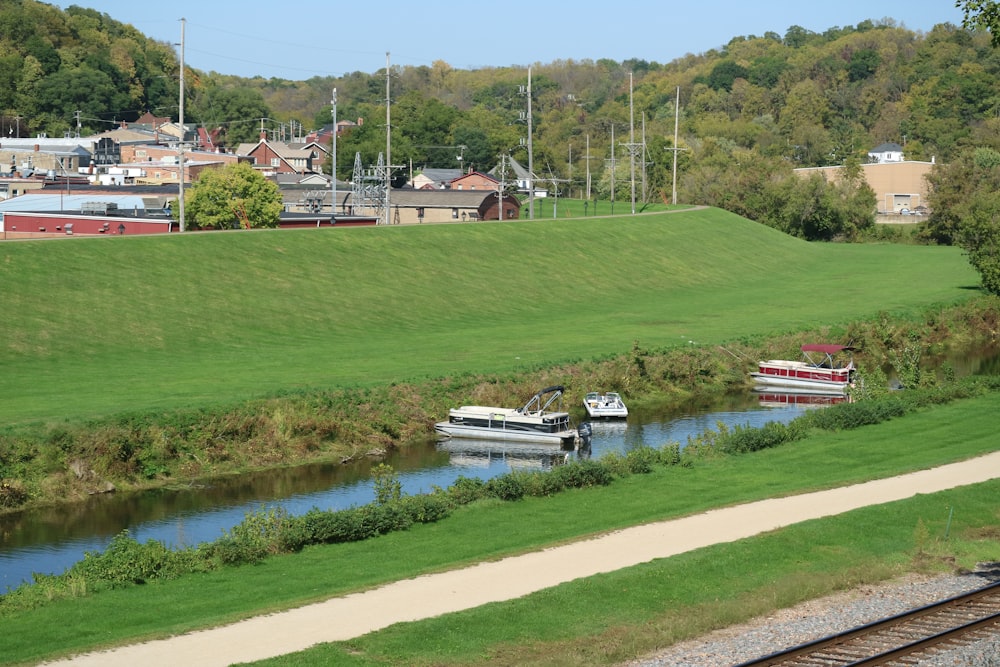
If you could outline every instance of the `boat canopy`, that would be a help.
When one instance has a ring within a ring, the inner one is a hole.
[[[855,347],[836,344],[806,344],[801,346],[801,351],[806,352],[819,352],[831,355],[843,351],[850,351],[855,349]]]

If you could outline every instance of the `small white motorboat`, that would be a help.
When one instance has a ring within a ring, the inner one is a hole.
[[[604,393],[596,392],[590,392],[585,395],[584,404],[588,414],[592,418],[624,418],[628,416],[628,410],[618,392],[608,392]]]

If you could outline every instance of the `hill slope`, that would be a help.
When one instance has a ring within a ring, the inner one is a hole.
[[[0,390],[0,420],[6,422],[106,414],[125,410],[225,402],[300,386],[354,386],[475,371],[487,372],[623,353],[636,341],[653,349],[847,321],[876,313],[962,299],[979,281],[957,248],[809,244],[717,209],[673,213],[599,219],[378,228],[243,232],[0,244],[0,310],[0,361],[5,371]]]

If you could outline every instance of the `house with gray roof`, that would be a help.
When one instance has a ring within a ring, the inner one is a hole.
[[[904,162],[903,147],[896,143],[890,142],[886,142],[870,150],[868,154],[869,162],[879,164]]]
[[[463,171],[459,169],[431,168],[425,168],[412,179],[409,184],[412,188],[417,190],[424,189],[447,189],[451,187],[451,182],[463,175]]]

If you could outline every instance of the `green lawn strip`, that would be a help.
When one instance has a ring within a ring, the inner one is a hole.
[[[465,508],[443,521],[359,543],[309,548],[299,554],[273,558],[258,566],[231,569],[53,603],[30,612],[8,615],[0,619],[5,630],[0,636],[0,662],[16,663],[154,636],[163,636],[321,599],[424,573],[517,553],[618,528],[764,498],[848,484],[964,459],[995,450],[995,414],[1000,405],[1000,393],[927,409],[901,419],[848,432],[822,433],[791,445],[750,455],[698,462],[693,468],[658,468],[653,474],[628,477],[607,487],[566,492],[553,497],[510,503],[491,503]]]
[[[920,246],[809,244],[715,208],[681,213],[585,220],[341,230],[284,230],[247,233],[174,235],[161,238],[79,239],[63,243],[30,242],[0,245],[0,342],[4,381],[0,386],[0,422],[77,419],[142,409],[232,402],[299,387],[344,388],[460,374],[503,372],[625,353],[636,340],[647,348],[713,343],[871,317],[880,312],[907,312],[970,298],[978,279],[958,249]]]

